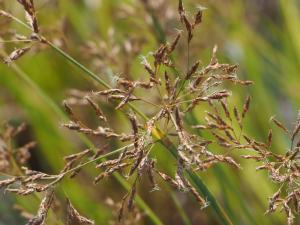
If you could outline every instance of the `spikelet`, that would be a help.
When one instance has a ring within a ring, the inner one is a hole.
[[[85,225],[83,224],[92,225],[96,224],[91,220],[79,214],[79,213],[74,207],[69,199],[67,199],[67,225],[80,224]]]

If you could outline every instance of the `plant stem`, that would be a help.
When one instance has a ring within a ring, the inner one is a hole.
[[[104,159],[111,156],[123,151],[124,150],[127,148],[131,147],[135,144],[132,143],[132,144],[124,146],[115,150],[109,152],[94,159],[88,161],[84,163],[80,164],[77,166],[65,172],[64,175],[65,175],[77,170],[90,164],[98,161],[102,159]]]
[[[99,83],[103,86],[107,88],[111,88],[110,85],[98,76],[86,67],[80,63],[68,54],[58,47],[51,42],[47,40],[46,41],[43,37],[43,40],[45,40],[45,43],[50,46],[65,58],[70,62],[79,68],[87,74],[95,81]]]

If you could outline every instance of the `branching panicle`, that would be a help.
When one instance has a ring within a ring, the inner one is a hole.
[[[23,167],[22,174],[15,174],[0,182],[0,188],[19,195],[26,195],[42,192],[46,193],[40,205],[37,215],[29,221],[28,225],[44,224],[54,198],[54,189],[66,177],[76,177],[85,166],[93,164],[98,173],[94,180],[96,184],[118,172],[132,184],[119,205],[111,202],[111,206],[119,206],[118,221],[123,222],[125,211],[135,212],[134,202],[138,192],[138,186],[144,175],[150,182],[151,190],[159,190],[156,176],[178,190],[190,193],[204,209],[211,203],[206,200],[207,196],[200,195],[186,175],[187,172],[203,172],[220,163],[225,163],[236,169],[242,168],[232,153],[237,150],[252,150],[256,154],[244,155],[245,159],[254,159],[262,164],[256,170],[267,170],[271,180],[279,184],[280,188],[269,200],[268,213],[274,212],[280,207],[287,215],[288,224],[292,224],[295,212],[299,211],[299,203],[300,189],[299,185],[300,167],[299,163],[300,141],[296,139],[300,131],[300,113],[292,131],[288,130],[283,124],[272,116],[271,121],[278,127],[287,133],[291,139],[291,149],[284,155],[272,153],[273,131],[270,129],[266,142],[259,142],[244,133],[243,123],[250,108],[251,96],[247,97],[242,109],[236,106],[229,107],[228,100],[232,94],[227,84],[246,86],[254,83],[247,80],[240,80],[237,76],[238,65],[220,63],[217,58],[217,45],[212,50],[211,60],[206,65],[198,59],[191,67],[189,63],[189,48],[197,27],[203,20],[203,7],[199,8],[193,18],[187,16],[182,0],[179,0],[178,11],[181,22],[185,28],[185,33],[179,32],[171,43],[164,43],[142,60],[143,72],[136,81],[128,73],[123,76],[114,76],[115,85],[107,83],[82,65],[78,66],[102,85],[104,89],[92,92],[72,91],[71,98],[62,103],[70,120],[61,126],[76,132],[99,138],[105,143],[106,152],[101,148],[97,151],[87,149],[65,157],[65,165],[58,174],[51,175]],[[33,0],[18,0],[25,10],[30,29],[33,33],[28,39],[25,47],[16,49],[5,59],[5,63],[12,63],[29,51],[33,44],[45,44],[56,50],[74,64],[77,62],[41,35],[36,16]],[[34,148],[34,143],[30,143],[20,148],[15,152],[9,148],[11,139],[24,129],[21,125],[18,129],[8,127],[0,139],[0,170],[5,171],[11,167],[12,159],[19,165],[25,164],[29,157],[29,149]],[[157,143],[161,143],[175,150],[171,152],[176,159],[176,169],[172,175],[162,172],[151,154]],[[98,119],[97,125],[93,127],[72,110],[75,104],[91,108]],[[67,199],[68,224],[95,224],[92,220],[80,215]],[[187,69],[173,58],[173,53],[178,49],[182,35],[187,36]],[[110,115],[102,111],[102,106],[108,104],[124,115],[128,126],[115,126]],[[191,124],[187,119],[187,115],[192,115],[196,107],[206,105],[208,110],[199,116],[201,124]],[[123,146],[115,150],[110,150],[108,145],[112,139]],[[209,134],[208,139],[194,133],[195,128]],[[0,15],[11,19],[15,18],[10,14],[0,10]]]

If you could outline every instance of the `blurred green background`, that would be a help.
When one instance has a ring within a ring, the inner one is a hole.
[[[240,106],[249,92],[253,97],[253,103],[246,122],[247,132],[259,139],[265,139],[270,125],[268,121],[271,115],[275,115],[291,128],[300,104],[300,2],[296,0],[184,0],[186,9],[192,16],[198,5],[207,7],[204,16],[204,21],[196,33],[192,44],[191,58],[209,62],[212,48],[216,43],[219,47],[218,58],[223,62],[236,63],[240,65],[239,76],[244,79],[252,80],[256,83],[247,89],[234,88],[233,102]],[[40,26],[44,35],[90,69],[109,81],[111,74],[120,74],[135,78],[144,70],[140,63],[142,55],[146,55],[158,47],[159,43],[151,17],[142,0],[35,0]],[[53,101],[63,110],[62,103],[71,88],[88,91],[99,90],[97,86],[83,75],[81,71],[70,64],[50,48],[40,49],[36,47],[35,51],[31,51],[10,67],[0,63],[0,121],[10,121],[17,124],[24,120],[30,125],[27,133],[18,139],[19,144],[31,140],[35,140],[39,143],[32,153],[31,166],[36,169],[51,173],[59,171],[63,164],[62,157],[85,148],[84,143],[73,133],[60,127],[65,117],[49,102]],[[277,188],[268,178],[266,173],[255,171],[256,163],[240,159],[243,168],[240,172],[226,166],[218,166],[201,175],[209,188],[219,201],[235,224],[246,225],[269,225],[284,224],[285,220],[281,213],[265,216],[269,197]],[[93,186],[92,179],[96,172],[92,169],[84,171],[82,175],[74,180],[65,180],[61,192],[66,194],[83,214],[95,220],[97,224],[106,224],[113,218],[112,211],[105,203],[107,196],[117,201],[126,193],[119,182],[113,179],[106,180],[97,186]],[[174,192],[177,197],[175,202],[167,187],[162,184],[162,191],[152,193],[146,188],[139,188],[142,197],[164,224],[197,224],[208,225],[219,223],[208,209],[200,211],[195,201],[187,195]],[[178,21],[177,0],[147,0],[152,12],[160,22],[168,40],[172,40],[178,29],[183,29]],[[0,193],[0,224],[25,224],[25,220],[12,208],[16,201],[30,212],[34,214],[39,203],[33,197],[15,198],[11,195]],[[1,8],[24,20],[23,10],[15,1],[1,0]],[[1,16],[1,38],[5,39],[5,31],[12,29],[21,34],[28,34],[27,30],[13,22],[7,24]],[[275,136],[274,150],[284,152],[289,144],[287,138],[278,132]],[[161,155],[165,171],[172,171],[174,164],[167,155]],[[96,122],[90,116],[90,111],[78,108],[78,112],[92,124]],[[9,52],[17,46],[13,44],[0,44],[1,51]],[[178,51],[175,56],[179,65],[184,63],[184,52]],[[121,119],[109,106],[106,110],[116,117],[115,127]],[[144,217],[139,224],[151,224],[148,218]],[[96,144],[101,145],[101,140],[94,140]]]

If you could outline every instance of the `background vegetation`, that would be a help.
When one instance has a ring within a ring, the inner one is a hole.
[[[269,127],[268,119],[275,114],[291,128],[300,104],[300,31],[299,27],[300,15],[299,0],[229,0],[215,1],[185,0],[185,4],[188,11],[192,13],[199,4],[208,8],[204,14],[204,21],[196,33],[191,49],[191,59],[201,58],[203,62],[208,62],[214,44],[219,45],[218,57],[224,62],[240,64],[239,77],[252,81],[256,83],[247,89],[235,89],[234,101],[240,106],[249,92],[253,97],[253,103],[246,122],[247,132],[260,139],[266,139]],[[40,1],[36,0],[36,6],[43,34],[89,68],[109,80],[116,74],[129,74],[135,78],[142,71],[141,58],[157,47],[164,37],[174,37],[175,29],[180,28],[177,12],[177,0],[149,0],[150,8],[145,7],[145,1],[139,0],[46,0]],[[62,166],[64,155],[73,153],[85,147],[83,142],[74,134],[62,128],[60,124],[64,119],[63,114],[52,105],[52,101],[62,109],[62,103],[72,88],[86,91],[97,90],[97,86],[83,76],[81,71],[68,63],[58,54],[50,49],[37,49],[10,66],[0,64],[0,120],[18,124],[25,120],[29,125],[29,130],[17,139],[19,145],[30,140],[36,140],[38,145],[32,152],[30,163],[32,168],[51,173],[57,172]],[[201,176],[207,185],[220,202],[234,224],[252,225],[261,224],[267,225],[284,224],[284,218],[281,213],[265,216],[269,196],[277,189],[267,178],[268,174],[254,171],[256,162],[241,160],[243,170],[238,171],[227,166],[218,166]],[[87,170],[74,181],[68,180],[63,182],[61,192],[66,194],[83,214],[95,220],[97,224],[106,224],[113,217],[112,210],[104,201],[109,197],[116,201],[124,196],[125,190],[117,180],[109,179],[94,188],[90,179],[95,175],[93,170]],[[184,194],[168,191],[169,187],[162,185],[162,191],[149,193],[148,189],[139,188],[141,195],[157,216],[166,224],[219,224],[209,208],[201,212],[193,199]],[[0,195],[0,224],[25,224],[24,220],[17,212],[12,210],[12,205],[17,202],[30,212],[35,213],[39,203],[32,196],[16,200],[10,195]],[[22,9],[15,1],[1,0],[1,8],[6,9],[19,18],[24,18]],[[285,152],[289,140],[279,132],[274,134],[277,152]],[[167,155],[162,157],[166,171],[172,171],[174,164]],[[96,118],[90,118],[89,111],[78,108],[78,113],[92,124]],[[0,44],[1,51],[10,52],[16,44]],[[28,33],[24,28],[13,22],[11,26],[19,33]],[[115,126],[122,126],[122,116],[115,114]],[[151,15],[159,19],[162,30],[151,20]],[[152,224],[145,216],[139,224]],[[185,59],[179,51],[174,57]],[[113,108],[107,107],[106,111],[113,114]],[[1,16],[0,25],[7,26]]]

